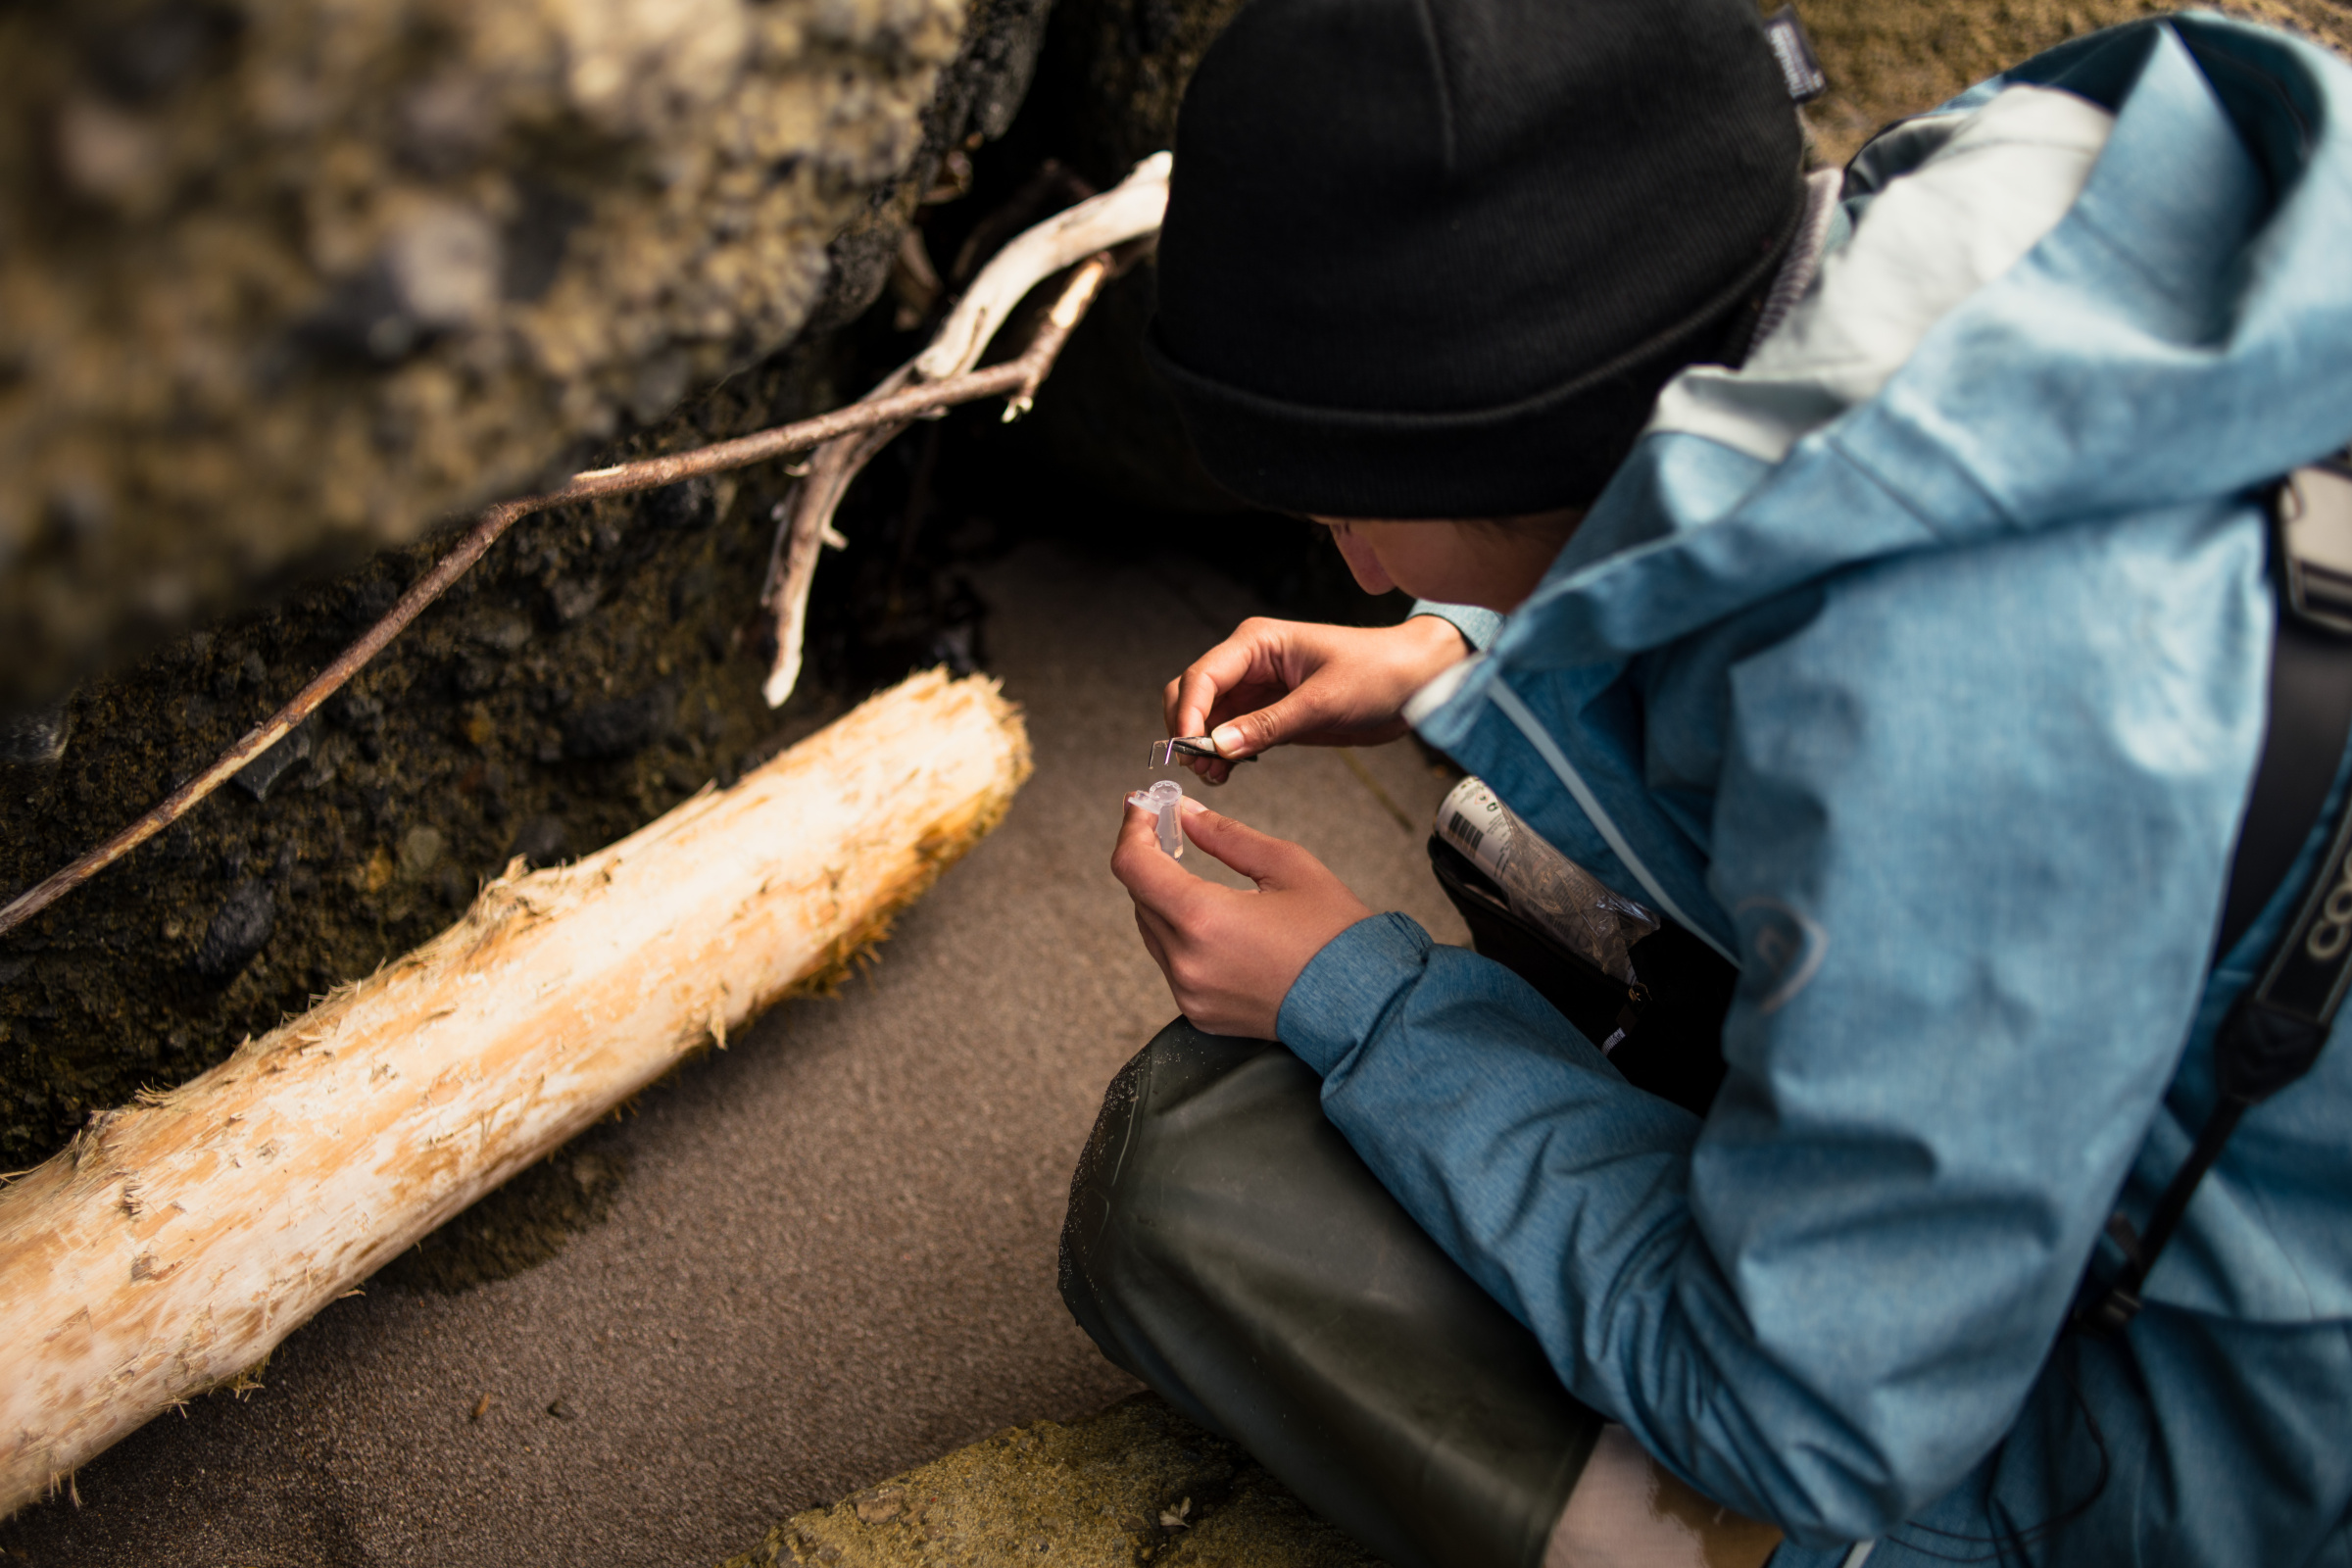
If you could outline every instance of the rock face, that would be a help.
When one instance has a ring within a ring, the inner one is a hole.
[[[1070,116],[1070,140],[1083,173],[1104,185],[1151,152],[1173,147],[1178,112],[1184,91],[1204,53],[1242,8],[1243,0],[1060,0],[1054,43],[1054,69]]]
[[[659,421],[684,395],[785,345],[818,310],[844,320],[871,299],[916,197],[950,139],[1003,133],[1025,89],[1043,28],[1046,0],[92,0],[71,7],[0,6],[0,706],[27,709],[141,628],[168,629],[249,595],[288,569],[407,540],[446,514],[555,472],[626,425]]]
[[[1041,402],[1029,434],[1051,463],[1102,494],[1127,506],[1184,514],[1235,513],[1243,505],[1209,478],[1191,451],[1172,399],[1145,360],[1140,345],[1155,306],[1155,268],[1149,260],[1112,284],[1082,325],[1055,368],[1065,396]],[[1057,0],[1047,65],[1057,148],[1090,182],[1106,186],[1142,158],[1172,146],[1183,93],[1205,52],[1241,9],[1244,0]]]

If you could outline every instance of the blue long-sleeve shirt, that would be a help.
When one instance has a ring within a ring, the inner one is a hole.
[[[1852,236],[1786,328],[1740,371],[1690,371],[1531,602],[1414,706],[1414,722],[1565,852],[1721,948],[1742,970],[1724,1039],[1730,1077],[1704,1122],[1638,1091],[1515,975],[1387,914],[1330,943],[1285,999],[1279,1036],[1323,1076],[1326,1112],[1431,1234],[1541,1338],[1565,1383],[1705,1494],[1789,1531],[1782,1562],[1835,1562],[1838,1544],[1886,1535],[1873,1565],[1991,1550],[1979,1537],[2056,1520],[2085,1490],[2075,1400],[2093,1413],[2112,1471],[2096,1501],[2026,1557],[2225,1564],[2351,1561],[2352,1047],[2336,1041],[2308,1079],[2249,1115],[2153,1275],[2126,1343],[2079,1363],[2052,1346],[2111,1211],[2142,1221],[2212,1107],[2211,1032],[2281,923],[2283,896],[2218,968],[2209,954],[2263,726],[2272,608],[2260,488],[2352,435],[2352,70],[2315,47],[2215,17],[2181,17],[2094,34],[1988,83],[1866,153],[1847,177]],[[1994,236],[1931,310],[1886,289],[1921,246],[1964,249],[1980,223]],[[2042,180],[2043,220],[1968,206]]]

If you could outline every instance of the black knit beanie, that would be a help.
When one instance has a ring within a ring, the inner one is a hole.
[[[1210,474],[1245,499],[1279,510],[1378,519],[1504,515],[1589,502],[1627,455],[1664,382],[1681,367],[1719,356],[1741,307],[1765,285],[1802,213],[1801,135],[1787,82],[1750,0],[1251,0],[1203,59],[1180,110],[1172,191],[1158,253],[1158,310],[1147,346]]]

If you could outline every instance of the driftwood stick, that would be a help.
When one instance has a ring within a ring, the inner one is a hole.
[[[776,652],[761,694],[770,708],[780,707],[797,684],[806,637],[808,605],[822,547],[847,544],[832,526],[833,517],[850,485],[872,458],[905,427],[906,420],[891,420],[828,442],[813,452],[801,478],[776,512],[778,523],[761,599],[774,617]],[[911,364],[893,372],[866,395],[871,402],[900,392],[911,375]]]
[[[1082,269],[1070,281],[1022,357],[982,370],[899,390],[823,415],[726,442],[580,473],[557,490],[499,503],[484,512],[454,548],[397,601],[391,610],[298,692],[294,698],[133,822],[0,908],[0,937],[22,925],[171,825],[301,723],[374,657],[520,518],[551,507],[647,490],[769,460],[879,427],[895,430],[928,412],[1002,394],[1025,408],[1101,283],[1102,270]]]
[[[776,656],[761,692],[769,707],[780,707],[794,691],[803,662],[808,606],[822,546],[843,543],[832,525],[834,515],[851,483],[864,467],[911,420],[900,417],[831,441],[814,455],[786,507],[771,553],[769,574],[763,597],[775,618]],[[1057,354],[1115,265],[1108,252],[1100,252],[1074,270],[1022,358],[1007,364],[1028,367],[1019,389],[1008,391],[1007,421],[1025,412]],[[919,359],[891,373],[858,407],[887,405],[932,383],[916,380]],[[952,380],[990,372],[965,370]]]
[[[1009,315],[1039,283],[1082,261],[1157,230],[1165,212],[1172,158],[1165,151],[1142,160],[1119,185],[1027,228],[996,254],[946,317],[923,353],[877,385],[867,398],[883,400],[908,385],[937,382],[970,372]],[[823,544],[839,539],[832,520],[848,488],[869,461],[905,426],[903,421],[830,443],[811,460],[808,473],[796,488],[779,522],[762,599],[775,618],[775,655],[762,694],[770,708],[781,706],[795,688],[802,667],[808,599]],[[1021,395],[1007,411],[1007,419],[1027,410],[1030,398]],[[1098,276],[1089,285],[1088,300],[1102,280]]]
[[[95,1118],[67,1150],[0,1193],[0,1517],[70,1478],[73,1470],[166,1408],[253,1367],[298,1326],[411,1244],[710,1042],[718,1045],[781,996],[827,984],[914,897],[1000,819],[1030,765],[1023,724],[990,680],[913,676],[723,791],[706,791],[624,840],[572,865],[523,875],[518,860],[444,934],[181,1086]]]
[[[1120,184],[1030,227],[1007,243],[982,270],[934,333],[931,343],[913,363],[916,379],[934,382],[970,369],[1015,307],[1041,282],[1098,252],[1106,251],[1159,228],[1166,207],[1172,157],[1163,151],[1142,160]]]
[[[1071,205],[1099,194],[1092,183],[1054,158],[1046,158],[1005,203],[975,225],[955,258],[944,281],[958,288],[1019,229],[1026,227],[1037,212],[1048,207],[1058,193]]]

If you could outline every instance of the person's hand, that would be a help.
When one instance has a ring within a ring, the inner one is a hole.
[[[1154,813],[1130,805],[1111,860],[1113,875],[1130,891],[1144,944],[1167,979],[1175,1003],[1195,1026],[1208,1033],[1272,1040],[1283,1001],[1309,961],[1337,935],[1373,912],[1304,848],[1255,831],[1188,799],[1181,810],[1184,829],[1192,845],[1255,882],[1254,890],[1234,889],[1197,877],[1156,846]]]
[[[1459,630],[1442,618],[1422,614],[1392,627],[1356,628],[1251,617],[1167,685],[1162,703],[1169,736],[1210,735],[1221,755],[1215,759],[1187,759],[1186,764],[1213,785],[1230,776],[1232,762],[1282,744],[1377,745],[1404,734],[1401,709],[1418,689],[1469,652]]]

